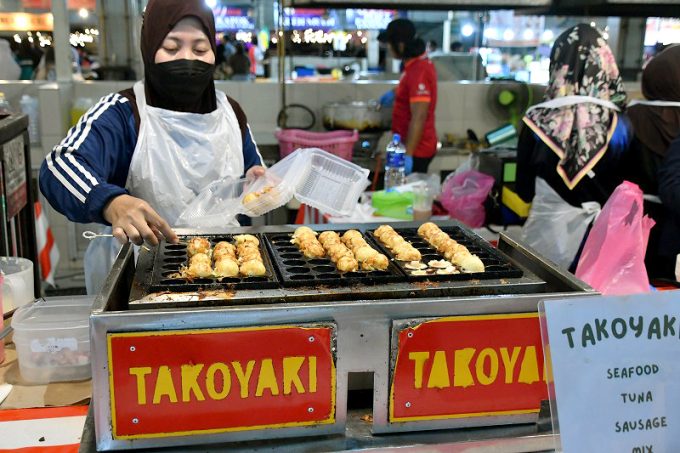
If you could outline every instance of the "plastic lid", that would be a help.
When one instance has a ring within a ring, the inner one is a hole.
[[[47,330],[52,331],[89,327],[89,318],[91,311],[91,299],[75,300],[71,303],[64,302],[53,304],[41,299],[32,304],[19,308],[13,316],[11,324],[14,330],[18,332],[25,331]]]

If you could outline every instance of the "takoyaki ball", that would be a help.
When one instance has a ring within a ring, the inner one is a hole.
[[[394,249],[402,247],[405,245],[409,245],[405,240],[404,238],[398,235],[395,235],[391,236],[387,236],[384,242],[386,245],[392,249]]]
[[[369,246],[363,246],[354,251],[354,256],[359,262],[363,262],[376,255],[378,255],[377,251]]]
[[[262,262],[262,258],[260,254],[258,253],[245,253],[247,254],[243,254],[239,255],[238,262],[241,264],[250,261],[258,261]]]
[[[243,197],[242,202],[243,205],[247,205],[254,202],[259,198],[260,194],[256,193],[257,192],[252,192],[247,194]]]
[[[443,232],[440,232],[433,235],[428,238],[428,242],[436,248],[440,246],[442,244],[451,239],[448,234],[447,234]]]
[[[336,232],[332,231],[325,231],[319,234],[319,241],[323,244],[324,244],[329,241],[338,242],[340,242],[340,237]]]
[[[345,245],[349,248],[354,251],[354,250],[368,245],[364,239],[362,238],[364,237],[360,237],[356,238],[352,238],[345,240],[344,241]]]
[[[300,249],[304,256],[311,259],[321,258],[325,256],[325,251],[322,245],[315,241],[305,245],[305,247],[301,247]]]
[[[248,234],[241,234],[243,235],[238,235],[234,236],[234,240],[235,240],[238,246],[238,244],[247,243],[252,243],[256,245],[257,246],[259,246],[259,240],[255,236]]]
[[[473,255],[466,249],[464,250],[461,249],[454,253],[450,261],[455,264],[460,266],[468,257]]]
[[[459,264],[463,272],[470,273],[480,273],[485,271],[485,267],[480,258],[475,255],[469,255],[462,258]]]
[[[236,247],[230,243],[225,241],[221,241],[216,244],[213,250],[213,254],[212,255],[214,260],[216,261],[224,257],[231,257],[236,258]]]
[[[439,227],[435,224],[431,222],[426,222],[419,227],[417,231],[420,236],[426,237],[432,232],[439,230]]]
[[[210,249],[210,243],[207,238],[201,237],[195,237],[190,239],[187,246],[187,252],[190,257],[198,253],[202,253],[207,254]]]
[[[362,235],[359,231],[355,230],[351,229],[353,230],[347,230],[342,236],[343,241],[347,241],[352,239],[355,238],[361,238],[363,239]]]
[[[343,256],[351,253],[347,247],[342,244],[334,244],[326,248],[326,250],[330,256]]]
[[[358,270],[358,263],[354,257],[348,256],[342,256],[336,263],[337,269],[341,272],[353,272]]]
[[[318,236],[316,232],[310,228],[306,226],[301,226],[296,229],[292,236],[293,238],[297,238],[301,236],[313,235],[314,237]]]
[[[204,278],[211,277],[213,272],[211,267],[209,263],[201,262],[197,262],[190,265],[187,270],[187,274],[192,277],[199,278]]]
[[[196,264],[205,264],[210,265],[211,261],[209,256],[207,254],[203,253],[197,253],[190,258],[189,263],[190,266]]]
[[[404,246],[397,249],[393,251],[397,260],[402,261],[420,261],[422,257],[420,252],[416,249],[409,245],[408,246]]]
[[[262,276],[266,274],[266,269],[264,265],[261,261],[256,260],[252,260],[242,263],[240,266],[239,271],[241,275],[248,277]]]
[[[236,261],[229,259],[224,258],[215,262],[214,274],[218,277],[234,277],[238,276],[239,272],[239,267]]]
[[[389,225],[382,225],[374,231],[374,235],[380,239],[382,239],[382,237],[385,233],[390,232],[394,232],[394,229]]]
[[[458,255],[459,256],[465,256],[470,254],[469,250],[464,246],[460,244],[457,244],[444,250],[443,253],[447,260],[454,261],[454,256]]]
[[[370,271],[378,270],[383,271],[387,269],[389,265],[389,261],[387,257],[382,254],[377,253],[371,256],[367,260],[363,261],[361,265],[363,270]]]
[[[437,247],[437,249],[440,253],[444,253],[449,250],[455,249],[458,247],[458,243],[454,240],[452,239],[448,239],[444,241]]]

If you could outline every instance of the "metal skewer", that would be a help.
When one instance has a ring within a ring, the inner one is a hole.
[[[85,239],[92,240],[97,238],[106,237],[115,237],[111,234],[101,233],[96,233],[92,231],[86,231],[82,233],[82,235]],[[151,250],[148,246],[144,245],[140,247],[147,251],[151,251]]]

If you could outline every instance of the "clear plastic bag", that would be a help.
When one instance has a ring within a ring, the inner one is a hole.
[[[643,213],[643,193],[637,185],[626,181],[618,186],[605,205],[601,213],[595,222],[586,242],[576,270],[576,276],[584,281],[603,294],[608,295],[624,295],[649,292],[650,288],[644,260],[650,231],[655,222]]]
[[[450,216],[464,223],[470,227],[474,228],[483,227],[485,220],[485,209],[483,204],[492,188],[494,184],[494,178],[490,176],[473,169],[455,173],[446,178],[444,182],[440,203],[448,210]]]
[[[598,213],[600,209],[599,204],[594,202],[588,203],[581,208],[575,207],[564,201],[550,186],[545,180],[537,177],[535,187],[535,194],[529,215],[522,230],[522,241],[534,249],[542,256],[551,260],[559,266],[565,269],[569,268],[577,253],[588,226]]]
[[[116,258],[122,246],[115,237],[100,237],[91,241],[86,250],[84,257],[84,266],[86,290],[88,295],[95,295],[100,292]],[[112,230],[111,227],[106,227],[99,233],[106,234],[111,234]]]
[[[180,215],[175,223],[174,227],[205,228],[211,228],[232,225],[237,225],[236,216],[242,210],[240,200],[247,180],[230,178],[216,181],[207,186],[187,207]]]

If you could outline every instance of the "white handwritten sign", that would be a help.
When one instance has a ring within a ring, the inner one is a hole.
[[[630,297],[604,297],[546,301],[541,303],[544,348],[550,361],[554,387],[550,388],[554,418],[557,411],[562,449],[567,453],[601,451],[647,453],[680,452],[680,290]]]

